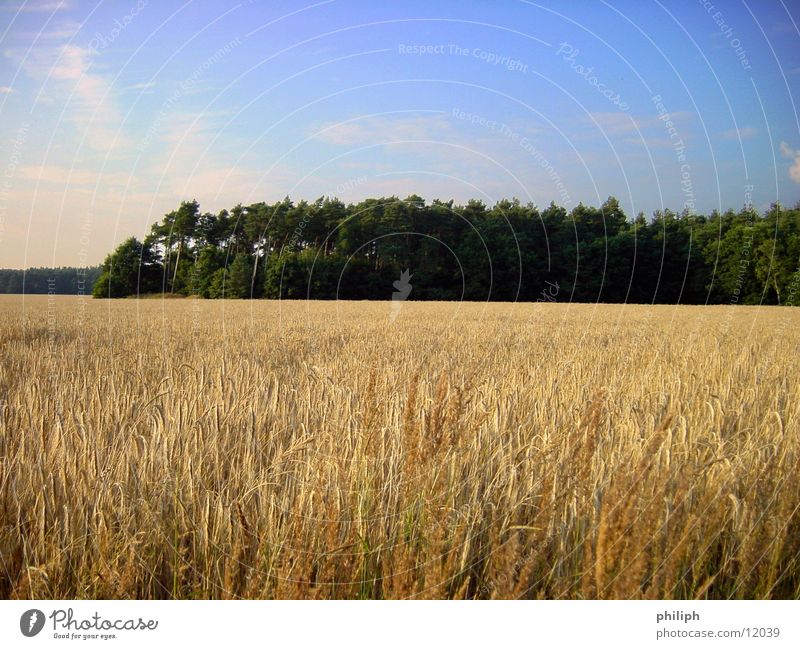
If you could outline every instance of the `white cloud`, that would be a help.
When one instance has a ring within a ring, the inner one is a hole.
[[[758,131],[757,127],[751,127],[742,127],[738,129],[732,129],[721,132],[718,136],[722,139],[727,140],[749,139],[757,135]]]
[[[121,114],[115,105],[111,84],[100,74],[92,71],[92,60],[95,54],[91,49],[70,44],[61,45],[53,44],[35,47],[26,59],[21,52],[9,51],[5,55],[19,60],[30,77],[43,83],[39,98],[43,98],[45,94],[56,101],[62,101],[66,106],[66,114],[73,123],[78,135],[90,148],[102,152],[107,152],[114,148],[124,148],[130,146],[129,140],[120,132]]]
[[[120,90],[141,90],[143,91],[150,90],[156,86],[155,82],[150,81],[146,82],[136,83],[125,87]]]
[[[789,170],[789,175],[792,180],[797,183],[800,183],[800,150],[793,149],[786,142],[781,141],[780,146],[781,152],[785,157],[793,159],[793,162]]]
[[[41,1],[29,0],[11,5],[7,5],[3,8],[7,11],[17,13],[31,13],[46,12],[51,13],[69,8],[69,3],[64,0],[57,0],[53,1],[47,0]]]
[[[643,139],[637,135],[635,136],[627,137],[622,140],[624,143],[632,145],[641,145],[648,149],[671,149],[674,147],[674,143],[667,137],[650,137]]]
[[[440,138],[443,131],[449,130],[450,124],[444,114],[438,113],[433,115],[401,116],[377,116],[339,122],[323,124],[315,135],[320,139],[336,145],[356,146],[381,142],[388,142],[404,140],[412,140],[435,139]]]
[[[228,151],[240,150],[239,143],[222,131],[229,117],[227,113],[206,112],[198,115],[186,112],[173,112],[158,123],[151,142],[153,153],[146,149],[147,157],[146,173],[148,186],[160,196],[169,196],[172,200],[196,198],[201,201],[203,209],[227,207],[246,200],[257,188],[262,171],[246,166]]]
[[[617,111],[618,112],[600,112],[588,113],[587,118],[592,125],[598,127],[608,135],[625,133],[626,134],[635,133],[639,130],[660,126],[666,129],[665,124],[667,116],[662,119],[658,115],[644,116],[636,116]],[[673,124],[682,126],[694,117],[694,113],[686,111],[669,112],[668,118]]]
[[[603,131],[607,133],[629,133],[636,132],[636,123],[634,119],[630,114],[621,112],[598,112],[587,115],[594,126],[598,126]]]
[[[27,180],[40,181],[68,186],[93,186],[99,183],[103,186],[125,186],[133,179],[126,173],[112,173],[78,169],[71,169],[65,166],[51,165],[44,165],[40,166],[23,166],[16,170],[19,178]]]
[[[48,31],[28,31],[20,32],[16,35],[21,39],[27,42],[47,42],[68,40],[74,38],[79,32],[81,28],[81,24],[71,20],[64,20],[52,29]]]
[[[0,86],[0,94],[10,94],[14,92],[14,91],[11,87],[5,86]]]

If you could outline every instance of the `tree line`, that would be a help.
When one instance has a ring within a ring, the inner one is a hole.
[[[86,268],[72,267],[64,267],[50,268],[44,267],[30,268],[26,270],[16,269],[0,269],[0,293],[13,294],[45,294],[49,293],[60,294],[90,294],[103,269],[99,266]]]
[[[393,284],[405,270],[411,271],[409,300],[557,301],[710,304],[797,304],[800,273],[800,203],[790,210],[775,204],[762,214],[750,207],[705,215],[665,210],[629,219],[613,196],[597,207],[580,204],[570,211],[553,203],[544,209],[515,200],[503,200],[490,207],[475,199],[463,205],[412,196],[368,199],[349,205],[335,198],[242,205],[216,213],[202,212],[197,201],[186,201],[153,226],[143,241],[130,237],[106,258],[92,293],[97,297],[120,297],[151,292],[210,298],[352,299],[391,299]]]

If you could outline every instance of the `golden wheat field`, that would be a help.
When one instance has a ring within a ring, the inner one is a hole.
[[[800,311],[788,308],[519,304],[404,303],[392,322],[390,303],[163,300],[104,301],[70,297],[1,296],[0,318],[0,596],[19,598],[800,598],[800,401],[798,359]]]

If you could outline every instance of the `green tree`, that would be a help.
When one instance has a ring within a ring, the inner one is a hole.
[[[767,214],[763,224],[763,236],[758,249],[755,266],[755,275],[759,282],[766,290],[766,302],[776,304],[791,303],[796,306],[800,300],[800,288],[795,281],[793,293],[792,287],[800,269],[800,209],[782,210],[779,205],[773,205]]]
[[[230,266],[227,281],[226,297],[233,299],[247,299],[254,297],[253,273],[253,263],[252,256],[244,253],[240,253],[235,256],[233,261]]]
[[[288,197],[274,204],[256,203],[213,214],[201,212],[196,201],[185,202],[153,226],[142,245],[134,239],[125,242],[106,259],[94,293],[102,297],[161,291],[212,297],[387,299],[401,270],[410,269],[414,277],[413,299],[526,300],[553,299],[553,287],[558,285],[557,300],[658,303],[800,303],[800,205],[786,211],[776,205],[763,216],[749,208],[706,216],[666,210],[656,212],[650,222],[642,213],[630,222],[612,195],[599,208],[580,204],[569,212],[553,203],[541,212],[532,204],[522,205],[518,199],[500,200],[489,211],[482,201],[472,200],[463,205],[435,200],[429,204],[414,194],[402,200],[395,196],[369,199],[350,205],[328,198],[294,204]],[[72,269],[0,270],[0,291],[46,292],[55,278],[58,293],[76,291],[78,274]]]
[[[102,266],[103,270],[92,289],[92,296],[101,298],[106,297],[114,298],[149,292],[157,288],[160,266],[156,256],[149,245],[140,243],[135,237],[130,237],[119,245],[113,253],[107,256]]]

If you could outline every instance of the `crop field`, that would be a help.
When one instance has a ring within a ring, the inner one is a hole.
[[[132,300],[0,296],[0,598],[800,598],[800,310],[790,308],[408,302]]]

